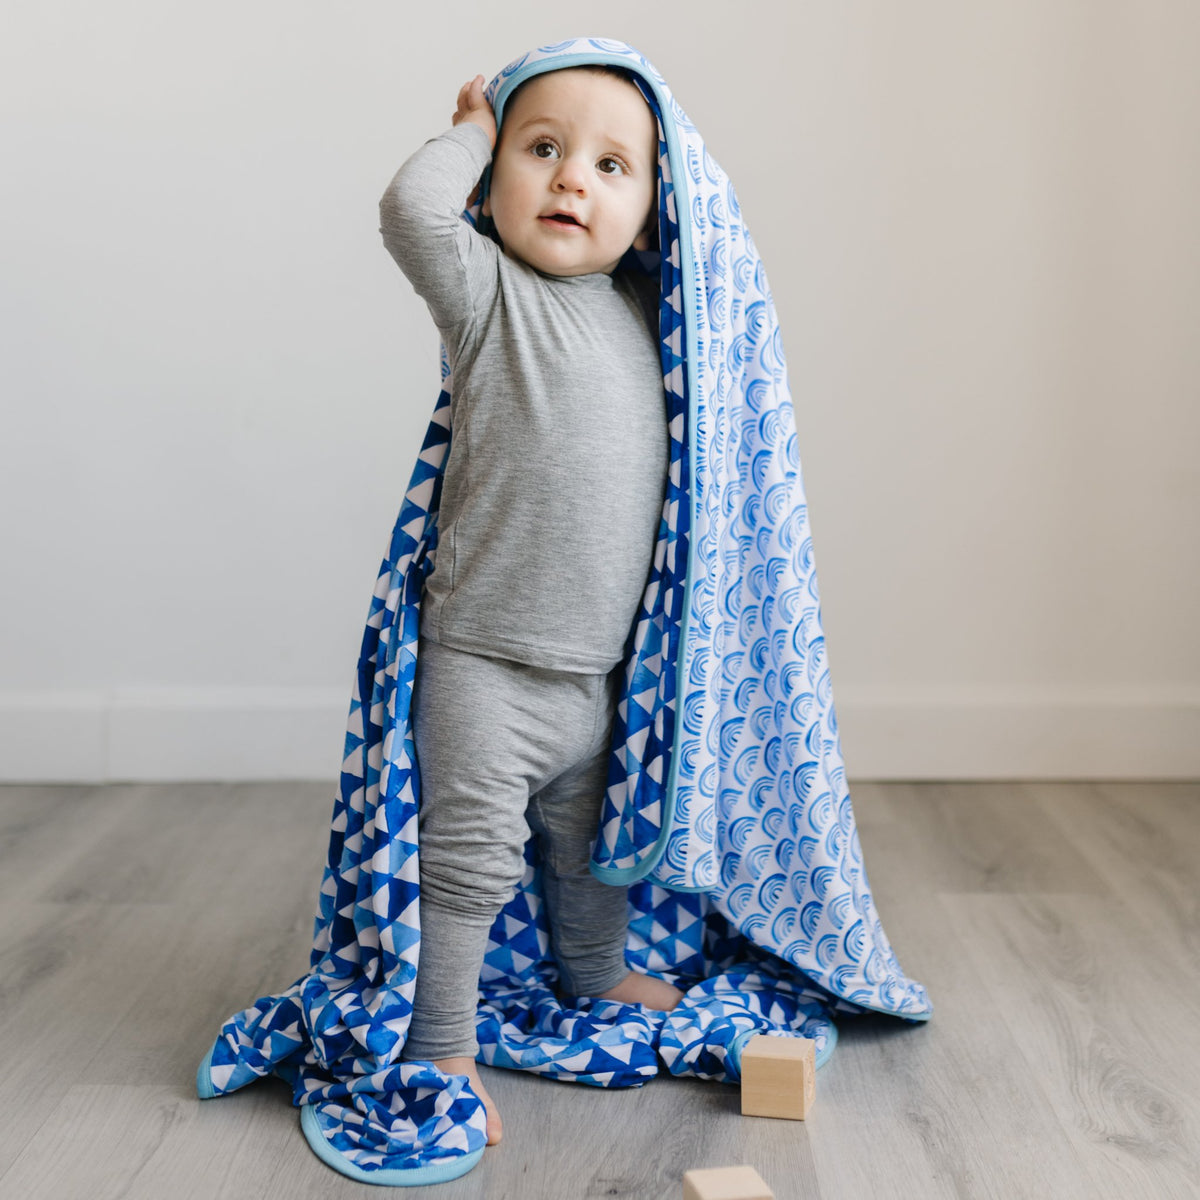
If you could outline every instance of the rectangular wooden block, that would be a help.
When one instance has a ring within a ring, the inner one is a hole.
[[[683,1175],[683,1200],[774,1200],[774,1194],[753,1167],[742,1165],[728,1167],[690,1170]]]
[[[815,1099],[815,1042],[811,1039],[788,1036],[756,1035],[745,1044],[741,1058],[741,1114],[800,1120],[805,1120]]]

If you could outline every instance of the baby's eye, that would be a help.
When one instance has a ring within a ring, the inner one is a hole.
[[[532,153],[537,157],[548,159],[557,156],[557,148],[554,143],[547,140],[538,140],[533,143],[531,147]]]
[[[601,172],[605,174],[620,174],[624,173],[624,166],[619,160],[611,156],[606,156],[599,160],[597,165]]]

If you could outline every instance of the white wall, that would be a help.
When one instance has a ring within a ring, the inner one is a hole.
[[[8,8],[0,38],[0,553],[0,779],[336,777],[355,657],[375,576],[437,389],[437,333],[378,238],[377,200],[397,165],[448,123],[460,83],[546,41],[592,33],[630,41],[656,64],[732,179],[767,265],[789,358],[843,747],[851,777],[1200,776],[1200,572],[1196,534],[1200,492],[1200,73],[1195,69],[1200,11],[1190,0],[799,3],[702,0],[680,7],[619,0],[579,16],[547,4],[215,1],[201,5],[62,0]]]

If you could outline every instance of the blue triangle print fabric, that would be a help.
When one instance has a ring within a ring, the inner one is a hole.
[[[659,331],[670,440],[669,478],[653,565],[627,653],[592,866],[599,878],[629,888],[628,965],[684,989],[684,1000],[671,1012],[560,995],[544,914],[537,844],[527,844],[524,880],[492,928],[480,986],[477,1027],[482,1062],[596,1086],[635,1087],[661,1071],[737,1083],[742,1045],[756,1033],[813,1038],[820,1066],[834,1049],[837,1017],[872,1011],[921,1022],[932,1014],[925,988],[905,975],[884,932],[867,880],[840,748],[792,406],[778,322],[764,270],[730,182],[654,67],[632,47],[606,39],[576,39],[532,50],[506,66],[484,90],[498,117],[516,85],[540,72],[596,62],[632,70],[659,126],[659,251],[629,251],[624,265],[656,275],[661,282]],[[480,1160],[486,1141],[484,1109],[464,1078],[400,1058],[411,1014],[420,938],[418,813],[420,782],[410,718],[423,587],[436,559],[440,488],[450,440],[450,371],[443,346],[442,387],[379,573],[358,658],[309,970],[284,991],[262,998],[226,1022],[197,1072],[197,1092],[210,1099],[272,1074],[290,1082],[308,1143],[332,1168],[364,1181],[408,1186],[455,1178]],[[462,217],[486,235],[479,196]]]

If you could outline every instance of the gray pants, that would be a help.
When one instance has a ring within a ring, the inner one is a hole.
[[[479,976],[493,919],[513,895],[523,873],[523,848],[532,831],[542,839],[544,892],[554,950],[566,993],[587,997],[607,990],[626,975],[627,888],[601,884],[587,869],[605,788],[612,721],[621,683],[621,666],[606,674],[559,671],[461,651],[421,637],[413,692],[413,725],[421,787],[419,823],[421,943],[412,1021],[402,1057],[411,1060],[477,1055],[474,1027]]]

